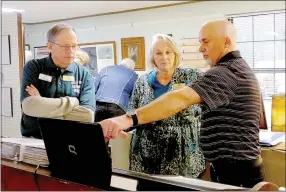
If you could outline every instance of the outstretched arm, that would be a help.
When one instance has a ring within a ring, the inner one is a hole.
[[[136,110],[137,114],[138,122],[140,124],[145,124],[164,119],[168,117],[172,116],[178,112],[194,104],[201,102],[201,99],[197,93],[190,87],[186,86],[178,90],[172,91],[165,94],[161,96],[157,99],[146,105]],[[125,115],[123,115],[118,117],[107,119],[100,122],[104,133],[105,137],[111,138],[115,138],[119,135],[124,136],[122,137],[127,137],[127,135],[124,131],[133,125],[133,120]]]

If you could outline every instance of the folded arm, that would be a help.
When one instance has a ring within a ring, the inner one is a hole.
[[[73,97],[52,98],[48,98],[37,96],[29,96],[22,101],[22,106],[23,112],[27,115],[35,117],[41,117],[54,118],[66,115],[72,111],[74,107],[78,107],[79,103],[78,99]]]
[[[89,122],[94,122],[94,112],[90,109],[82,106],[78,106],[74,108],[73,108],[71,112],[63,116],[63,119],[68,120],[76,121]]]

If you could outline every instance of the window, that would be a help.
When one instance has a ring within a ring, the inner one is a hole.
[[[244,58],[255,73],[259,81],[264,103],[266,116],[268,127],[271,125],[271,95],[279,93],[285,93],[285,11],[277,11],[275,12],[262,13],[242,15],[230,15],[229,20],[233,23],[237,30],[238,48]]]

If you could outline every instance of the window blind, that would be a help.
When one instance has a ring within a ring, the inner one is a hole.
[[[285,11],[278,12],[273,12],[244,15],[238,15],[232,16],[230,15],[228,19],[233,23],[237,30],[237,37],[238,47],[243,57],[255,73],[258,78],[264,101],[271,100],[271,96],[278,93],[285,92]]]

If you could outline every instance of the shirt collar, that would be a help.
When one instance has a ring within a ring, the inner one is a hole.
[[[58,68],[53,61],[51,56],[51,52],[48,57],[48,61],[47,64],[48,68],[53,69],[58,69]],[[65,71],[72,72],[74,71],[74,68],[75,62],[72,62],[65,70]]]
[[[226,61],[237,58],[241,58],[241,55],[239,51],[237,49],[236,51],[232,51],[228,53],[219,60],[217,64],[218,65],[224,62],[228,62]]]

